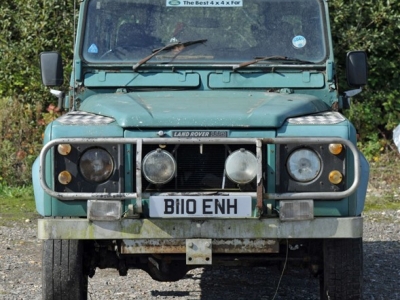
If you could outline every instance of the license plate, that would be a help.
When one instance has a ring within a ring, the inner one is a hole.
[[[167,196],[151,196],[149,200],[149,209],[150,217],[167,218],[211,218],[215,217],[222,218],[251,217],[252,205],[251,196],[177,196],[173,197]]]

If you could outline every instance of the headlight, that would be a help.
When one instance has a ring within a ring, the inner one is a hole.
[[[98,183],[103,182],[110,178],[113,172],[114,168],[114,163],[112,158],[110,154],[106,150],[99,148],[90,148],[84,152],[80,159],[79,164],[79,168],[82,175],[85,179],[89,181]]]
[[[321,170],[321,162],[319,157],[314,151],[307,149],[301,149],[295,151],[289,155],[287,163],[287,170],[291,177],[295,180],[301,182],[308,182],[314,180],[319,174]]]
[[[250,182],[256,177],[257,173],[257,160],[254,154],[249,151],[244,149],[240,149],[230,154],[226,160],[225,164],[225,168],[226,174],[230,180],[239,184],[245,184]]]
[[[169,182],[175,175],[176,169],[176,163],[174,157],[170,153],[166,151],[161,149],[157,149],[148,153],[143,159],[142,167],[143,173],[146,179],[150,182],[154,184],[165,184]]]

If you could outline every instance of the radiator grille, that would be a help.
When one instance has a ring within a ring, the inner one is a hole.
[[[251,183],[245,187],[239,187],[224,175],[224,169],[225,161],[229,154],[237,149],[244,148],[255,154],[255,146],[251,145],[212,145],[208,144],[202,145],[190,145],[183,144],[179,145],[171,145],[165,146],[164,150],[168,151],[175,157],[177,164],[177,173],[175,178],[165,185],[160,186],[156,186],[150,183],[142,176],[143,185],[142,190],[143,192],[156,190],[161,192],[176,191],[200,191],[211,190],[209,191],[254,189],[256,184]],[[158,145],[143,145],[143,157],[149,152],[158,148]]]

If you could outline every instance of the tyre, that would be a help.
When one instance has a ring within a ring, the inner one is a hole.
[[[83,242],[76,240],[46,240],[43,242],[42,261],[42,298],[46,300],[82,300],[87,299],[88,276],[83,273]]]
[[[323,250],[324,260],[323,267],[323,272],[320,278],[320,284],[321,300],[349,300],[362,299],[363,264],[363,254],[362,241],[361,237],[356,239],[330,239],[324,240]]]

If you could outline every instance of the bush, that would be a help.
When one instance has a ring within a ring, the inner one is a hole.
[[[43,133],[46,125],[59,116],[54,105],[47,106],[47,112],[43,113],[42,108],[40,104],[36,106],[23,102],[16,98],[8,97],[0,98],[0,129],[1,133],[0,140],[2,147],[0,147],[0,185],[5,184],[11,186],[16,186],[29,185],[31,181],[31,167],[35,159],[38,155],[42,147]]]
[[[31,167],[34,160],[38,155],[42,146],[42,134],[47,123],[54,118],[54,108],[49,105],[56,100],[42,84],[41,79],[39,61],[39,53],[43,51],[56,50],[62,54],[65,64],[65,77],[69,76],[73,50],[74,1],[64,0],[43,1],[39,0],[0,0],[0,79],[0,126],[1,132],[0,165],[0,183],[14,186],[30,184],[31,180]],[[67,81],[64,88],[67,88]],[[48,112],[43,108],[48,108]]]
[[[0,163],[0,183],[14,186],[30,184],[31,178],[31,166],[42,145],[41,138],[43,130],[43,126],[39,126],[35,120],[38,120],[41,108],[34,109],[30,104],[23,103],[15,98],[5,97],[0,99],[0,128],[1,132]]]
[[[2,0],[0,4],[0,76],[0,97],[18,97],[19,101],[32,104],[40,102],[46,106],[54,100],[42,85],[41,80],[38,57],[40,52],[48,50],[56,50],[61,53],[67,66],[70,66],[73,53],[73,1],[63,0],[46,1],[36,0]],[[70,67],[66,67],[66,75],[71,71]]]
[[[399,67],[400,57],[400,2],[396,0],[378,1],[373,0],[357,1],[348,1],[334,0],[329,2],[331,11],[332,32],[335,45],[335,56],[337,60],[337,66],[340,73],[339,86],[343,89],[346,85],[344,77],[345,59],[346,52],[350,50],[364,50],[368,53],[369,65],[369,78],[368,85],[362,93],[354,97],[351,109],[345,113],[355,125],[360,135],[360,146],[369,152],[369,157],[377,157],[382,152],[386,151],[391,143],[392,131],[400,122],[400,71]]]

